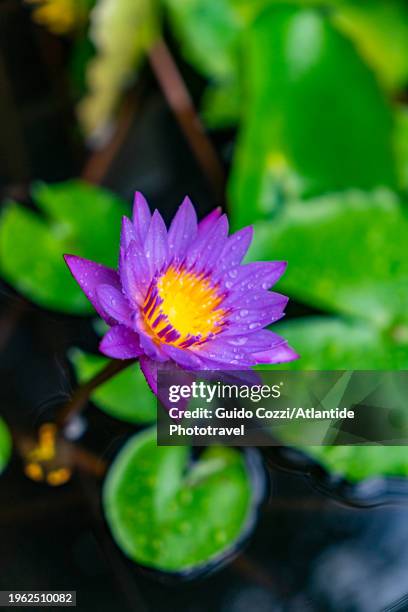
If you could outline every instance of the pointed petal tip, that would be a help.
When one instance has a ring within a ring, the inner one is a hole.
[[[285,363],[293,361],[300,358],[300,355],[297,353],[285,342],[285,343],[276,348],[272,348],[268,350],[258,352],[253,354],[257,364],[274,364]]]
[[[101,353],[112,358],[122,360],[138,358],[143,352],[140,346],[138,336],[135,332],[123,325],[115,325],[109,329],[99,344],[99,349]]]
[[[147,206],[147,201],[144,195],[139,191],[135,191],[134,196],[134,203],[135,205],[144,204],[142,205],[146,204]]]

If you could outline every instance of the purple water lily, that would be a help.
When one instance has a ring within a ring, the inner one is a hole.
[[[66,255],[65,260],[76,280],[99,314],[110,326],[100,345],[101,353],[116,359],[139,359],[142,370],[153,391],[157,394],[157,365],[176,365],[187,370],[245,370],[255,365],[288,362],[298,357],[283,338],[263,328],[282,317],[288,298],[269,290],[285,271],[286,261],[241,263],[252,241],[253,230],[249,226],[228,237],[228,218],[217,208],[198,223],[193,205],[187,197],[181,204],[168,230],[158,210],[151,215],[147,202],[139,192],[135,194],[133,221],[123,217],[118,271],[73,255]]]

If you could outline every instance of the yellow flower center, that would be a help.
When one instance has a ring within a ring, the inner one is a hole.
[[[218,287],[212,285],[204,273],[198,275],[190,271],[170,266],[149,290],[143,306],[145,324],[155,341],[181,347],[185,347],[202,342],[210,336],[217,333],[221,330],[224,319],[225,311],[219,307],[224,297],[219,294]]]

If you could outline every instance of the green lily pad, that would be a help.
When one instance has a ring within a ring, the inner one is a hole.
[[[244,40],[242,73],[246,76],[243,121],[229,188],[236,227],[250,223],[256,218],[268,217],[275,211],[284,195],[308,197],[351,187],[370,189],[377,186],[395,186],[397,181],[393,148],[393,121],[391,108],[373,73],[360,56],[351,41],[335,28],[328,15],[318,9],[276,5],[261,13],[248,30]]]
[[[408,369],[408,340],[399,341],[382,333],[375,327],[367,322],[356,320],[349,320],[333,317],[314,316],[305,318],[295,319],[282,323],[273,326],[273,330],[286,338],[290,345],[296,347],[296,351],[300,354],[300,358],[292,362],[285,364],[285,369],[308,370],[399,370]],[[281,365],[271,366],[271,369],[282,369]],[[260,369],[264,369],[268,366],[261,366]]]
[[[149,430],[131,438],[113,462],[104,485],[103,499],[105,514],[114,538],[121,549],[134,561],[149,567],[170,572],[182,572],[206,565],[224,555],[237,541],[248,528],[251,517],[252,496],[250,480],[243,455],[235,449],[224,447],[209,447],[202,452],[198,460],[192,462],[191,449],[183,446],[169,447],[157,447],[155,430]]]
[[[12,446],[11,437],[6,425],[0,417],[0,474],[4,470],[9,460],[11,454],[11,450]]]
[[[106,413],[115,418],[128,422],[141,424],[154,422],[156,418],[156,398],[150,389],[138,364],[133,364],[100,386],[92,393],[91,398],[95,405]],[[109,360],[103,357],[86,353],[76,348],[70,354],[70,358],[74,366],[79,382],[85,382],[102,370]]]
[[[260,222],[255,225],[255,239],[249,255],[250,259],[283,259],[289,262],[288,268],[277,287],[282,291],[306,304],[368,320],[380,328],[390,329],[390,333],[404,342],[407,338],[408,270],[408,253],[405,244],[408,233],[408,215],[393,195],[385,191],[372,194],[365,194],[356,191],[310,201],[306,206],[302,203],[288,205],[270,222]]]
[[[0,272],[4,278],[26,297],[41,306],[59,311],[76,314],[85,314],[93,311],[92,307],[72,277],[63,259],[63,253],[71,253],[97,261],[111,267],[116,267],[121,219],[129,208],[114,194],[79,181],[70,181],[65,183],[51,185],[39,184],[33,188],[33,197],[43,214],[37,214],[16,203],[10,203],[5,209],[0,220]]]
[[[408,345],[401,346],[386,337],[373,326],[363,321],[349,320],[331,317],[310,317],[290,321],[274,326],[274,330],[286,338],[301,355],[300,359],[285,365],[285,369],[318,370],[408,370]],[[330,472],[341,476],[353,483],[369,478],[385,476],[408,476],[408,447],[378,446],[305,446],[298,448],[315,459]],[[273,366],[276,370],[282,366]]]

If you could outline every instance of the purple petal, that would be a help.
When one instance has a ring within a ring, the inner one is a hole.
[[[128,326],[132,326],[132,310],[128,301],[120,291],[110,285],[102,284],[97,287],[96,291],[99,302],[104,310],[114,319],[119,323],[122,323]]]
[[[98,285],[103,284],[111,285],[120,290],[120,282],[118,273],[114,270],[103,265],[74,255],[64,255],[64,258],[73,276],[81,288],[100,316],[109,324],[114,324],[115,322],[104,309],[99,302],[96,293],[96,289]]]
[[[168,247],[167,232],[165,224],[159,212],[155,210],[151,220],[145,241],[144,248],[145,256],[148,261],[151,274],[154,274],[156,271],[161,269],[168,257]]]
[[[104,354],[115,359],[131,359],[140,356],[143,352],[140,346],[138,335],[134,331],[123,325],[116,325],[109,330],[103,338],[98,349]]]
[[[127,250],[131,242],[136,240],[139,242],[133,225],[131,221],[125,216],[122,219],[122,223],[120,243],[119,271],[120,277],[122,274],[123,268],[125,264],[125,258]]]
[[[277,334],[271,331],[263,329],[248,335],[227,337],[225,341],[234,346],[242,346],[248,353],[259,352],[271,349],[287,342],[286,340]]]
[[[217,268],[217,276],[221,273],[236,267],[240,264],[247,252],[253,237],[253,229],[250,225],[235,233],[229,237],[220,256]]]
[[[217,207],[201,220],[198,225],[198,237],[206,233],[211,230],[221,215],[222,211],[221,207]]]
[[[232,315],[233,320],[226,327],[221,333],[223,338],[246,335],[259,331],[264,327],[281,319],[284,315],[283,311],[279,308],[275,309],[268,309],[263,311],[259,310],[250,310],[245,316],[239,315],[239,320],[236,313]]]
[[[167,361],[169,358],[160,345],[153,341],[151,337],[144,330],[140,321],[137,321],[136,324],[138,328],[140,343],[144,353],[149,357],[154,360],[161,363]]]
[[[271,349],[259,352],[253,354],[253,358],[255,359],[255,363],[260,364],[271,364],[282,363],[292,361],[299,358],[299,356],[286,342],[281,345]]]
[[[203,357],[208,361],[213,361],[219,364],[228,364],[235,367],[242,366],[249,366],[253,365],[253,361],[243,348],[231,345],[221,339],[210,341],[196,349],[197,354],[199,357]]]
[[[168,393],[168,389],[162,389],[158,388],[158,381],[159,371],[162,372],[167,370],[171,372],[175,383],[181,385],[190,385],[195,378],[195,376],[178,368],[171,360],[165,363],[159,363],[151,359],[145,355],[142,355],[139,361],[141,369],[151,390],[159,399],[162,404],[168,409],[175,406],[181,411],[188,405],[189,399],[182,398],[180,401],[175,404],[169,401]]]
[[[139,359],[141,369],[144,375],[149,386],[154,394],[157,395],[158,390],[157,389],[157,366],[158,366],[157,362],[151,359],[145,355],[141,355],[140,360]]]
[[[178,210],[171,224],[168,234],[169,256],[171,257],[175,256],[179,259],[183,258],[189,244],[196,238],[197,230],[197,219],[195,210],[189,198],[186,197]]]
[[[228,322],[234,324],[262,322],[262,327],[271,323],[280,317],[288,301],[287,297],[277,293],[269,292],[265,292],[254,305],[251,298],[256,296],[246,296],[246,300],[244,300],[234,307],[227,317]]]
[[[127,250],[131,241],[137,240],[136,232],[134,226],[130,220],[125,215],[122,219],[121,238],[121,248],[125,254]]]
[[[134,197],[133,216],[133,222],[135,229],[137,237],[139,240],[142,246],[147,234],[151,219],[151,215],[149,207],[145,198],[140,192],[136,192]]]
[[[190,370],[198,370],[203,366],[202,362],[197,355],[187,349],[181,349],[177,347],[170,345],[166,345],[164,348],[165,351],[169,356],[172,359],[181,367]]]
[[[250,291],[261,288],[268,289],[277,282],[284,272],[287,266],[287,262],[281,261],[276,261],[272,262],[254,262],[230,269],[224,276],[220,284],[228,289],[232,289],[243,292]]]
[[[253,309],[258,310],[264,308],[271,308],[271,307],[283,309],[286,305],[288,301],[287,297],[276,292],[261,290],[253,290],[251,291],[241,292],[232,290],[223,302],[223,308],[233,308],[235,310]]]
[[[144,301],[148,289],[151,281],[151,274],[149,264],[141,247],[134,241],[132,241],[121,264],[120,272],[120,276],[123,289],[130,302],[136,306],[141,305]]]
[[[218,261],[227,240],[228,228],[228,220],[226,215],[222,215],[217,221],[211,231],[200,234],[188,251],[186,259],[187,266],[194,266],[199,270],[209,270]]]

